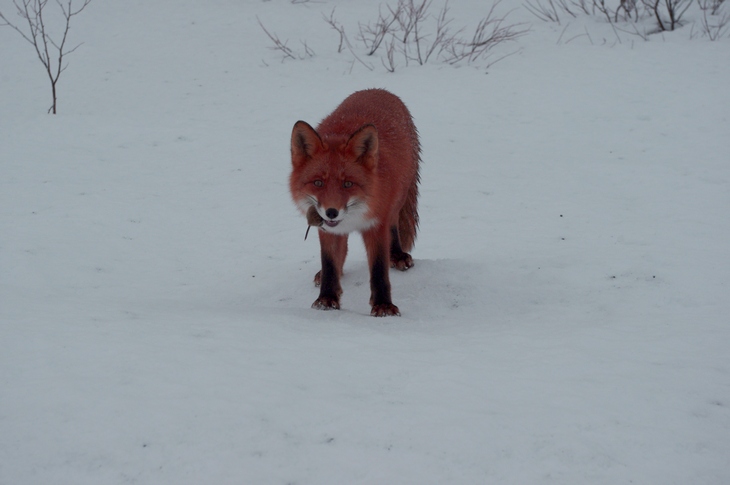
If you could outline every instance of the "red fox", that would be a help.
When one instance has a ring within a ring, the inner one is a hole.
[[[370,89],[353,93],[314,129],[304,121],[298,121],[294,126],[291,139],[292,171],[290,178],[291,195],[301,212],[307,216],[310,225],[318,225],[322,266],[314,280],[321,293],[311,307],[324,310],[339,309],[342,290],[340,281],[347,252],[348,234],[356,230],[362,233],[370,268],[371,316],[400,315],[398,307],[392,303],[389,266],[404,271],[413,266],[413,260],[409,252],[413,246],[419,221],[417,209],[420,155],[421,150],[417,131],[407,107],[396,95],[382,89]]]

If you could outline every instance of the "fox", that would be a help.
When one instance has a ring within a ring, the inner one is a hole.
[[[417,130],[409,110],[399,97],[383,89],[367,89],[351,94],[315,128],[303,121],[297,121],[292,129],[291,142],[292,171],[289,180],[292,199],[311,226],[316,226],[320,244],[321,270],[314,276],[314,284],[320,288],[319,296],[311,306],[317,310],[340,310],[341,280],[348,247],[348,235],[353,232],[360,232],[366,249],[370,276],[370,294],[371,316],[400,316],[400,309],[392,302],[389,267],[404,271],[414,266],[411,252],[416,238],[419,221],[417,206],[420,180],[421,147]]]

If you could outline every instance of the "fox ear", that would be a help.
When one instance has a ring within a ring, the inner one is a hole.
[[[347,149],[353,153],[358,161],[364,165],[367,169],[372,170],[377,167],[379,146],[377,129],[371,124],[366,124],[352,134],[347,144]]]
[[[293,128],[291,142],[291,146],[292,164],[296,167],[301,165],[311,158],[315,153],[323,148],[322,140],[315,130],[307,123],[303,121],[297,121]]]

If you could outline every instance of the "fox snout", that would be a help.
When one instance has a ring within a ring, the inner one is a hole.
[[[334,208],[329,208],[325,210],[325,214],[326,218],[323,218],[323,223],[330,227],[334,227],[338,225],[341,221],[336,219],[341,212]]]

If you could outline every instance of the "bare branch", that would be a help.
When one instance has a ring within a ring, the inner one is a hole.
[[[394,32],[394,24],[399,19],[400,13],[400,3],[395,11],[389,6],[390,15],[383,16],[382,11],[379,10],[378,18],[373,26],[369,23],[365,25],[360,24],[360,33],[358,40],[362,41],[368,50],[367,56],[373,55],[378,49],[386,36]]]
[[[386,44],[386,56],[387,62],[381,57],[381,61],[386,70],[390,72],[395,72],[396,66],[394,57],[395,49],[395,36],[392,36],[390,42]]]
[[[419,4],[414,3],[414,0],[401,0],[402,7],[401,12],[402,14],[399,21],[406,31],[404,38],[404,48],[410,32],[413,32],[414,44],[415,42],[416,55],[414,59],[421,65],[425,63],[421,50],[421,46],[424,39],[419,33],[419,28],[427,16],[427,13],[433,0],[424,0]]]
[[[456,35],[460,33],[464,29],[461,29],[454,34],[450,34],[449,25],[453,19],[447,18],[448,10],[449,12],[448,0],[436,18],[436,31],[433,42],[426,52],[424,60],[425,64],[438,48],[438,55],[443,51],[448,44],[452,43]]]
[[[724,12],[720,15],[720,8],[722,4],[722,0],[698,0],[699,5],[703,15],[700,20],[700,23],[703,35],[707,36],[711,41],[715,41],[727,34],[730,27],[730,14]],[[710,19],[714,17],[716,21],[715,23]]]
[[[656,20],[659,31],[672,31],[683,24],[682,17],[691,5],[694,0],[663,0],[663,5],[661,0],[641,0],[646,9],[652,12]],[[663,14],[668,15],[667,19],[663,18]]]
[[[539,0],[534,0],[534,4],[531,0],[527,0],[524,5],[525,9],[527,10],[539,19],[548,22],[554,22],[560,25],[560,18],[554,3],[553,0],[548,0],[546,5]]]
[[[281,51],[284,55],[285,58],[297,59],[298,57],[294,55],[294,52],[286,44],[287,41],[282,42],[277,35],[269,32],[264,26],[258,16],[256,16],[258,23],[262,29],[273,43],[274,43],[274,47],[271,47],[271,49]]]
[[[470,41],[458,41],[449,46],[449,55],[446,62],[453,65],[463,61],[470,63],[480,58],[487,58],[493,48],[502,43],[515,40],[529,32],[529,28],[524,27],[524,24],[519,24],[503,26],[506,16],[499,18],[493,17],[496,5],[500,2],[496,2],[491,8],[487,16],[480,21]]]
[[[344,48],[344,44],[346,41],[346,36],[344,26],[336,21],[334,17],[335,9],[337,7],[333,7],[332,11],[329,17],[327,17],[323,14],[322,14],[325,21],[335,30],[339,33],[340,37],[337,53],[341,53]]]

